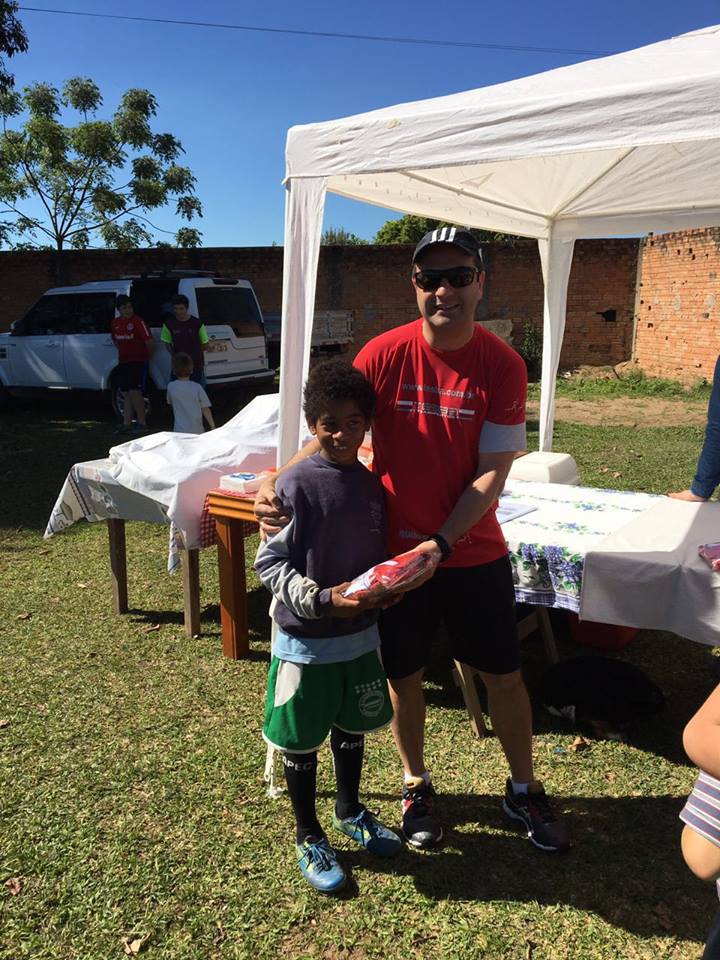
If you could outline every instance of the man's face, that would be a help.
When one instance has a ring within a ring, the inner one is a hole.
[[[181,303],[177,303],[172,305],[173,314],[178,320],[183,321],[187,320],[189,315],[187,306]]]
[[[120,316],[125,319],[130,319],[134,314],[134,308],[132,303],[124,303],[118,308]]]
[[[451,326],[471,325],[475,318],[476,307],[482,296],[484,274],[477,271],[475,258],[458,247],[451,244],[439,244],[424,251],[419,261],[413,265],[413,285],[415,289],[418,306],[422,317],[434,328],[439,330]],[[458,267],[476,269],[472,282],[465,286],[454,286],[444,277],[440,280],[440,284],[435,291],[425,291],[420,288],[414,278],[415,273],[423,270],[434,271],[451,270]]]

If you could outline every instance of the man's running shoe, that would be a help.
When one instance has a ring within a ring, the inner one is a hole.
[[[502,806],[505,813],[510,817],[523,823],[530,841],[539,849],[550,852],[563,852],[571,846],[567,826],[554,813],[541,782],[537,781],[530,783],[527,795],[513,792],[512,781],[508,778]]]
[[[325,837],[318,841],[311,837],[306,839],[303,843],[296,843],[296,850],[300,871],[311,886],[323,893],[332,893],[343,888],[347,879],[345,872],[338,861],[336,852],[330,845]]]
[[[389,857],[398,853],[402,847],[402,841],[398,835],[380,822],[370,811],[363,807],[360,813],[354,817],[340,819],[333,813],[333,824],[347,836],[359,843],[372,854],[382,857]]]
[[[406,780],[402,794],[402,833],[405,839],[410,845],[420,849],[430,848],[441,841],[443,834],[442,828],[433,813],[434,801],[436,794],[431,784],[426,784],[423,778],[417,777]]]

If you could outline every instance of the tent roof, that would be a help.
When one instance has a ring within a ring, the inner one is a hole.
[[[395,106],[329,122],[293,127],[287,135],[287,178],[324,178],[329,191],[385,207],[487,229],[546,239],[552,225],[559,236],[599,236],[720,224],[720,24],[611,57],[588,61],[501,84],[444,97]]]

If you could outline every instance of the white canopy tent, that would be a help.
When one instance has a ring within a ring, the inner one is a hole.
[[[325,192],[329,191],[388,208],[478,228],[537,238],[545,287],[540,423],[540,450],[551,449],[554,414],[554,387],[564,330],[568,281],[575,239],[720,225],[720,26],[713,26],[639,49],[460,94],[395,106],[333,121],[290,128],[286,150],[286,202],[279,457],[282,463],[297,450],[301,432],[299,396],[307,373]]]

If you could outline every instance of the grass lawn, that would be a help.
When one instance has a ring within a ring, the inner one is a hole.
[[[159,525],[128,524],[130,614],[119,619],[112,614],[105,526],[80,524],[47,542],[41,539],[50,508],[72,462],[103,456],[114,441],[110,418],[68,403],[34,405],[4,416],[0,436],[0,566],[3,633],[0,679],[0,957],[10,960],[108,960],[125,956],[124,941],[155,960],[222,958],[507,958],[513,960],[616,958],[696,958],[717,904],[713,888],[692,878],[679,857],[679,810],[695,776],[681,749],[681,727],[716,683],[711,650],[668,634],[642,632],[624,653],[665,690],[668,710],[629,742],[593,741],[585,752],[569,750],[575,736],[537,708],[535,746],[538,771],[572,826],[576,847],[565,857],[544,856],[513,830],[499,809],[506,768],[495,739],[473,740],[460,699],[441,655],[428,675],[428,754],[441,796],[447,840],[437,853],[404,852],[392,863],[372,861],[331,832],[332,774],[328,751],[321,756],[319,813],[353,873],[350,889],[341,899],[322,898],[306,886],[294,864],[289,803],[266,799],[262,777],[265,750],[260,734],[268,645],[267,595],[249,572],[253,655],[237,663],[221,657],[215,551],[201,555],[203,636],[194,640],[183,637],[181,581],[165,573],[167,530]],[[574,454],[585,484],[660,492],[685,486],[691,478],[703,431],[697,427],[592,427],[559,422],[555,447]],[[368,742],[364,797],[388,822],[397,822],[400,769],[388,732]],[[523,647],[530,691],[544,666],[539,642],[530,638]],[[563,655],[585,653],[560,636]]]

